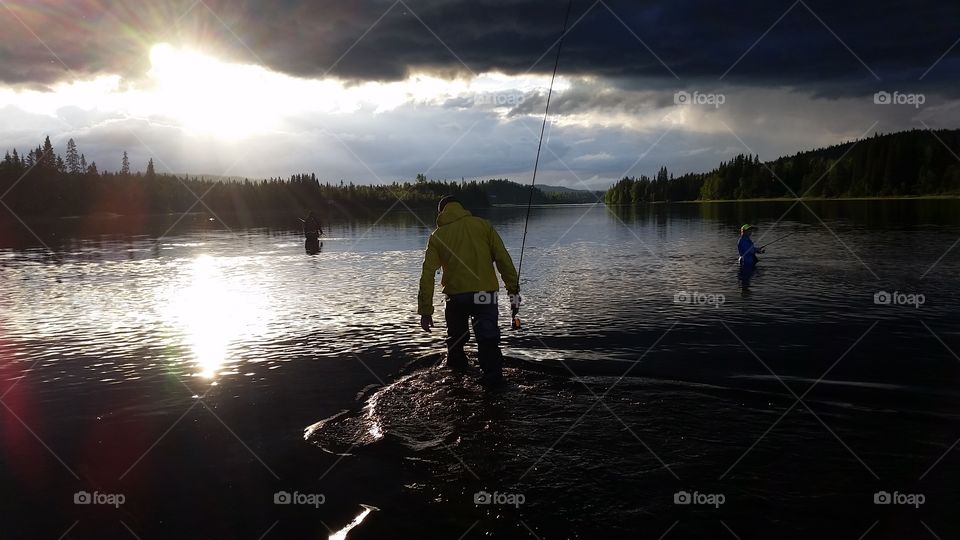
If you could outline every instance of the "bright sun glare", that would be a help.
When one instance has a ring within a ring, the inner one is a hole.
[[[451,101],[483,103],[482,98],[524,95],[545,88],[550,82],[546,75],[509,75],[493,72],[466,78],[447,79],[430,73],[412,73],[405,80],[349,82],[332,77],[306,78],[287,75],[258,65],[224,61],[213,54],[160,42],[149,49],[150,68],[144,77],[127,79],[117,74],[105,74],[92,78],[55,83],[50,90],[0,88],[0,107],[12,105],[32,113],[58,117],[66,106],[128,116],[179,128],[193,134],[228,140],[235,140],[259,135],[282,134],[301,128],[306,120],[320,125],[332,115],[348,115],[359,112],[373,117],[409,104],[444,107]],[[557,80],[554,92],[564,92],[571,83],[562,77]],[[505,116],[510,108],[503,105],[497,113]]]
[[[227,63],[193,51],[176,48],[168,44],[157,44],[150,51],[151,69],[148,74],[156,85],[155,98],[158,102],[153,105],[173,116],[185,129],[226,138],[242,137],[276,128],[277,111],[269,93],[271,72],[257,66]]]
[[[392,110],[406,103],[442,105],[451,99],[508,91],[529,91],[545,87],[550,80],[544,76],[511,76],[495,73],[485,73],[469,79],[448,79],[424,73],[414,74],[402,81],[369,81],[358,84],[348,84],[340,80],[299,78],[272,71],[262,66],[227,62],[197,51],[161,43],[153,46],[150,51],[151,70],[147,73],[152,86],[135,102],[144,116],[160,113],[191,132],[231,139],[281,130],[285,119],[300,117],[307,113],[348,114],[364,108],[374,114]],[[563,92],[569,85],[569,80],[557,80],[557,91]]]

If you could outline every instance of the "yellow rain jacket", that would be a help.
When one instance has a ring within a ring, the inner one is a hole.
[[[441,281],[442,292],[449,295],[468,292],[499,291],[499,284],[494,269],[495,264],[509,294],[518,293],[518,276],[512,260],[497,232],[487,220],[474,216],[457,202],[449,202],[437,217],[437,228],[429,237],[422,268],[418,297],[418,315],[433,315],[433,298],[436,272],[439,267],[443,269]]]

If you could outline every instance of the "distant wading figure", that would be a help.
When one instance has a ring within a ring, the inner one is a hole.
[[[441,199],[438,206],[437,229],[430,235],[425,253],[418,293],[418,313],[421,317],[420,325],[428,333],[433,325],[433,297],[436,271],[442,267],[442,291],[446,296],[444,313],[447,327],[447,366],[455,370],[464,370],[468,363],[463,347],[469,339],[470,318],[477,342],[479,363],[483,373],[481,383],[494,386],[502,381],[502,357],[499,345],[500,337],[497,296],[499,285],[494,267],[498,270],[510,297],[514,315],[519,309],[518,276],[512,260],[499,235],[489,221],[473,216],[455,197],[447,196]]]
[[[740,238],[738,242],[739,262],[742,267],[754,267],[759,260],[756,255],[763,253],[763,249],[755,247],[751,237],[752,233],[758,228],[748,224],[744,224],[740,230]]]
[[[311,209],[306,219],[301,219],[303,226],[303,231],[304,235],[307,239],[318,240],[319,236],[323,234],[322,228],[319,220]]]
[[[744,224],[740,230],[740,237],[738,243],[739,262],[738,277],[741,288],[744,293],[748,292],[750,285],[750,281],[756,271],[756,267],[759,260],[757,256],[758,253],[762,254],[764,250],[755,246],[751,238],[752,234],[757,228],[748,224]]]
[[[306,219],[299,219],[302,223],[303,233],[305,237],[305,250],[310,254],[320,253],[322,245],[319,239],[323,232],[320,222],[313,211],[309,211],[308,215]]]

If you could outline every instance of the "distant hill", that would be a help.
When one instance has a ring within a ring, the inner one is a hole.
[[[562,186],[542,185],[536,186],[542,191],[546,193],[562,192],[563,193],[586,191],[586,190],[575,189]]]
[[[514,205],[527,204],[529,196],[529,185],[520,184],[507,179],[492,179],[478,182],[479,189],[487,198],[486,204],[501,204]],[[593,202],[602,201],[605,191],[594,191],[570,188],[564,186],[536,185],[533,200],[533,204],[556,204]],[[226,183],[253,181],[251,182],[274,181],[274,178],[264,178],[207,174],[191,174],[173,175],[203,181],[222,182]],[[475,200],[474,204],[485,204]]]
[[[100,171],[95,162],[88,163],[72,139],[65,155],[57,155],[48,136],[41,145],[22,154],[16,150],[6,154],[0,162],[0,193],[4,193],[4,203],[16,216],[41,217],[109,215],[134,216],[204,212],[217,216],[233,216],[245,223],[264,223],[278,215],[296,225],[295,216],[301,216],[310,210],[319,211],[330,220],[336,215],[349,220],[359,215],[376,215],[395,209],[420,209],[432,212],[443,195],[455,195],[470,208],[480,208],[496,204],[526,204],[530,197],[537,204],[594,202],[598,199],[590,192],[570,191],[546,193],[542,190],[502,179],[463,182],[431,180],[420,174],[412,181],[396,182],[386,185],[358,185],[351,183],[322,183],[315,174],[296,174],[289,177],[254,180],[218,175],[176,175],[157,173],[151,158],[145,173],[131,172],[126,168],[118,172]],[[0,233],[10,223],[0,220]]]
[[[253,181],[259,181],[266,180],[266,178],[245,176],[232,175],[228,176],[216,174],[190,173],[172,173],[172,176],[176,176],[186,178],[195,178],[199,180],[203,180],[229,182],[243,182],[248,180]]]
[[[478,182],[479,190],[488,197],[488,204],[527,204],[529,196],[529,185],[520,184],[507,179],[492,179]],[[594,191],[570,188],[565,186],[535,185],[534,204],[559,204],[581,202],[595,202],[602,199],[605,191]],[[252,181],[252,182],[273,181],[273,178],[266,178],[185,173],[173,175],[203,181],[222,182],[226,183]]]
[[[739,155],[706,173],[693,173],[675,177],[664,167],[653,177],[624,177],[606,192],[605,201],[610,204],[635,204],[660,201],[721,200],[764,198],[823,197],[883,197],[960,194],[960,130],[916,130],[880,135],[807,151],[765,162],[760,161],[759,156]]]
[[[520,184],[506,179],[492,179],[479,183],[479,188],[486,196],[490,204],[497,205],[526,205],[528,201],[534,204],[557,204],[590,203],[602,201],[603,192],[594,192],[586,190],[580,190],[557,186],[549,186],[539,185],[535,186],[531,197],[529,185]]]

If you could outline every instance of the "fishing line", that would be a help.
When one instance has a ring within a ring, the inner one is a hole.
[[[760,247],[760,249],[763,249],[770,245],[771,245],[792,235],[796,232],[792,232],[788,234],[780,237]]]
[[[555,79],[558,69],[562,47],[572,7],[573,0],[569,0],[557,48],[555,63],[547,97],[545,111],[538,146],[532,180],[530,185],[527,209],[524,225],[520,256],[517,273],[518,293],[519,291],[519,282],[522,269],[523,258],[528,226],[531,210],[532,200],[545,129],[548,117],[550,103]]]

